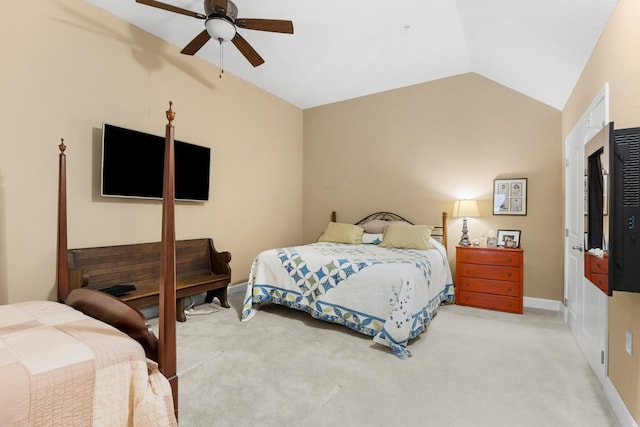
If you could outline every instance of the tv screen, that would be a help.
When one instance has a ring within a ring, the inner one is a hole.
[[[158,199],[162,199],[163,187],[164,158],[165,138],[104,123],[103,127],[102,144],[102,177],[101,187],[103,196]],[[210,148],[175,140],[175,200],[198,201],[206,201],[209,197],[210,163]]]
[[[640,250],[640,127],[623,129],[615,129],[613,136],[612,179],[610,206],[611,216],[611,242],[609,246],[609,274],[610,296],[613,290],[640,293]]]

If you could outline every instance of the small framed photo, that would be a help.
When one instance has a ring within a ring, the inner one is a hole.
[[[527,209],[527,178],[519,178],[515,179],[494,179],[493,215],[526,215]]]
[[[521,230],[498,230],[497,235],[497,243],[498,247],[513,248],[520,248],[520,242]]]

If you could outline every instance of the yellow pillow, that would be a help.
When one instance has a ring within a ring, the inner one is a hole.
[[[343,223],[330,222],[324,232],[317,241],[322,242],[345,243],[350,244],[360,244],[364,230],[362,227],[356,225]]]
[[[429,241],[431,234],[432,228],[428,226],[424,225],[396,224],[387,224],[384,229],[382,242],[378,245],[381,247],[390,248],[416,249],[425,250],[429,248]]]

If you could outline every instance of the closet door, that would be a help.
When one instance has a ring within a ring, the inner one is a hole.
[[[607,312],[608,306],[607,295],[586,279],[584,273],[585,189],[585,144],[608,123],[608,87],[605,86],[591,104],[569,134],[565,142],[566,163],[565,180],[565,302],[565,318],[582,352],[598,378],[604,384],[607,372]]]

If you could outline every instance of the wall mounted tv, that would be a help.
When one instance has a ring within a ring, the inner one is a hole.
[[[640,127],[623,129],[615,129],[612,134],[613,146],[613,152],[611,164],[612,173],[610,207],[611,217],[610,222],[609,273],[610,293],[615,290],[640,293],[640,147]]]
[[[102,157],[101,196],[138,198],[161,199],[163,190],[164,152],[165,138],[104,123],[102,137]],[[196,201],[207,201],[209,197],[210,167],[210,148],[175,140],[175,200]]]

